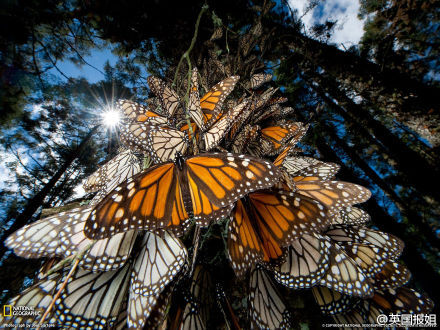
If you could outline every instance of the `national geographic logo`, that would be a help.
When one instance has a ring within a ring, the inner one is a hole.
[[[3,315],[4,317],[8,317],[12,316],[12,306],[10,305],[4,305],[3,308]]]
[[[3,308],[2,313],[3,311],[3,317],[30,316],[40,316],[42,312],[39,310],[35,309],[35,307],[21,306],[4,305]]]

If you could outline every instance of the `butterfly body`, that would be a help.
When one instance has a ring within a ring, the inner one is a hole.
[[[191,217],[198,225],[206,226],[211,222],[227,216],[232,208],[234,202],[253,191],[270,187],[277,181],[280,175],[279,169],[269,162],[245,155],[236,155],[228,153],[206,153],[184,159],[179,153],[174,161],[156,165],[136,175],[118,186],[103,199],[94,209],[87,220],[84,230],[87,237],[95,239],[108,237],[120,232],[124,232],[133,229],[156,231],[162,229],[170,229],[181,236]]]

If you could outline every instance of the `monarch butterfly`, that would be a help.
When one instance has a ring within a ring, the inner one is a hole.
[[[152,76],[147,78],[148,84],[155,95],[159,98],[162,108],[166,113],[168,118],[172,117],[180,107],[180,99],[176,92],[168,86],[164,81],[159,78]]]
[[[226,98],[234,88],[240,76],[232,76],[220,82],[212,88],[200,99],[198,89],[199,88],[198,81],[198,72],[195,67],[192,72],[189,102],[189,112],[191,117],[199,128],[204,131],[213,126],[213,123],[220,118],[221,110],[223,103]]]
[[[290,115],[291,113],[295,111],[295,109],[291,107],[285,107],[280,110],[280,114],[277,116],[282,117],[286,117]]]
[[[248,98],[243,101],[246,101],[248,106],[237,116],[231,124],[230,127],[231,125],[228,135],[228,140],[232,142],[232,143],[236,143],[235,141],[237,136],[246,128],[246,126],[251,126],[248,124],[242,129],[243,125],[248,122],[248,120],[252,114],[251,103],[252,102],[250,98]]]
[[[249,309],[251,318],[259,328],[271,329],[290,328],[291,326],[291,315],[276,288],[273,282],[264,270],[258,266],[251,271],[249,283]]]
[[[324,162],[318,160],[310,157],[287,157],[282,164],[283,168],[285,168],[288,173],[293,176],[312,176],[320,178],[322,180],[332,180],[339,170],[340,166],[334,163]]]
[[[252,122],[255,123],[265,120],[271,117],[281,117],[283,111],[280,104],[289,100],[284,97],[271,97],[277,90],[272,90],[268,95],[264,94],[262,95],[262,99],[257,105],[259,107],[255,114]]]
[[[133,122],[142,122],[150,124],[159,125],[166,125],[168,122],[167,118],[153,111],[148,109],[144,106],[140,104],[133,101],[125,100],[119,100],[117,103],[118,106],[129,120]]]
[[[249,154],[255,156],[261,156],[261,153],[259,153],[259,137],[261,129],[259,125],[246,125],[243,129],[237,136],[232,144],[231,148],[234,153],[244,153]]]
[[[282,97],[274,97],[269,100],[268,105],[269,106],[271,106],[284,103],[288,101],[288,98],[284,97],[280,96]]]
[[[285,261],[274,269],[274,276],[277,281],[284,285],[295,289],[312,287],[318,283],[328,269],[329,265],[330,243],[317,233],[312,234],[305,234],[293,241],[289,247],[287,256]]]
[[[173,329],[207,329],[206,325],[200,314],[200,310],[201,306],[196,302],[192,296],[182,296],[183,302],[180,302],[181,305],[177,307],[177,310],[172,313],[170,312],[171,323],[170,328]]]
[[[221,140],[228,131],[233,120],[245,110],[247,102],[230,109],[227,113],[221,115],[221,107],[227,95],[231,92],[239,78],[238,76],[229,77],[216,85],[199,101],[198,94],[197,71],[193,70],[192,85],[190,92],[189,112],[192,118],[204,133],[204,150],[207,151],[212,149],[218,145]],[[139,123],[127,123],[121,126],[121,141],[130,148],[139,152],[147,152],[151,154],[155,163],[163,162],[174,159],[177,152],[184,154],[188,148],[188,135],[191,139],[188,123],[179,129],[163,126],[153,125],[137,122]],[[198,137],[199,135],[198,130],[191,123],[193,132]]]
[[[379,246],[366,242],[359,242],[355,241],[348,236],[344,237],[344,231],[341,231],[334,241],[359,265],[366,276],[372,278],[383,269],[387,262],[391,257],[389,253],[390,250],[385,246]],[[356,228],[347,228],[347,231],[355,232]],[[336,235],[329,235],[330,238],[334,239]]]
[[[289,152],[293,151],[293,146],[291,145],[287,145],[280,153],[274,161],[275,162],[273,162],[275,166],[279,167],[285,162],[287,155],[288,157]]]
[[[173,284],[169,284],[160,294],[157,299],[153,295],[151,298],[155,300],[154,306],[149,314],[147,318],[140,322],[141,321],[128,320],[129,327],[136,327],[146,329],[154,329],[158,328],[163,321],[165,317],[165,313],[171,299],[174,286]],[[153,306],[151,302],[146,305]],[[127,321],[123,324],[126,325]]]
[[[363,210],[359,208],[351,206],[347,206],[340,209],[339,213],[335,214],[335,215],[332,219],[332,225],[336,225],[340,224],[345,225],[351,225],[360,226],[364,225],[369,222],[371,218],[369,214]]]
[[[406,314],[429,314],[433,308],[434,304],[432,300],[426,296],[419,293],[412,289],[405,287],[399,287],[401,288],[391,289],[377,290],[371,299],[373,303],[385,313]]]
[[[364,202],[370,198],[371,192],[362,186],[351,183],[340,181],[322,181],[319,177],[313,176],[294,176],[293,181],[298,193],[316,200],[322,203],[328,209],[330,214],[335,214],[339,212],[342,207],[351,206],[351,205]]]
[[[368,244],[363,244],[352,242],[346,242],[341,238],[337,244],[327,241],[321,236],[316,234],[313,236],[307,236],[300,239],[290,248],[288,257],[286,261],[280,268],[275,270],[275,277],[279,282],[292,288],[302,288],[312,286],[319,282],[326,283],[330,288],[339,287],[335,290],[348,294],[353,294],[353,287],[355,295],[367,294],[371,290],[366,284],[366,290],[362,291],[360,286],[364,283],[368,284],[366,278],[373,278],[376,274],[382,270],[385,265],[388,255],[386,251],[378,247]],[[329,260],[333,256],[335,257]]]
[[[393,289],[405,285],[409,280],[411,276],[410,271],[406,267],[399,263],[391,261],[388,261],[385,265],[380,272],[376,273],[373,279],[373,285],[375,289],[381,289],[379,290],[388,289]]]
[[[57,283],[61,277],[61,273],[53,273],[45,279],[40,281],[28,288],[12,299],[7,303],[11,306],[22,306],[33,307],[35,312],[39,312],[40,314],[32,315],[31,313],[27,314],[10,316],[12,317],[10,319],[2,313],[0,315],[0,320],[1,324],[37,324],[45,311],[51,303],[53,295],[55,294],[55,290]],[[50,324],[53,324],[57,321],[52,317],[45,320]]]
[[[174,292],[173,303],[170,309],[169,317],[171,329],[206,329],[214,303],[212,299],[213,284],[210,274],[203,265],[195,265],[192,276],[187,275],[176,287]]]
[[[254,123],[258,123],[263,121],[273,116],[281,111],[281,106],[278,104],[273,104],[268,107],[264,108],[264,110],[259,113],[257,117],[256,115],[255,118],[253,121]]]
[[[198,127],[203,130],[205,129],[205,120],[204,115],[201,108],[200,101],[199,91],[198,78],[198,72],[197,68],[193,68],[191,79],[191,87],[190,91],[188,108],[190,116],[197,126]]]
[[[353,327],[344,327],[344,329],[359,329],[358,325],[367,324],[377,324],[377,320],[379,315],[384,313],[373,304],[372,304],[370,299],[360,301],[357,305],[354,306],[352,310],[346,311],[342,313],[332,315],[333,320],[338,324],[343,325],[353,325]]]
[[[343,243],[349,243],[351,242],[376,246],[387,252],[391,260],[396,260],[402,252],[405,244],[398,238],[390,234],[364,227],[352,226],[346,226],[336,225],[329,229],[325,234],[338,244]]]
[[[161,107],[161,103],[159,99],[159,97],[153,97],[152,95],[147,99],[145,101],[146,107],[152,111],[156,113],[165,118],[167,118],[167,111]]]
[[[40,220],[24,227],[9,236],[5,243],[7,247],[11,248],[19,256],[27,258],[35,258],[59,256],[66,258],[74,255],[82,251],[87,247],[91,245],[92,241],[84,236],[83,230],[86,218],[90,215],[92,207],[82,207],[58,214],[45,219]],[[109,238],[95,242],[91,248],[85,252],[79,264],[83,268],[87,270],[99,271],[106,271],[119,268],[125,263],[131,252],[135,239],[137,235],[135,231],[128,231]]]
[[[187,256],[187,252],[182,242],[171,234],[166,232],[163,233],[163,237],[147,232],[142,240],[141,250],[134,263],[131,281],[131,291],[137,294],[144,296],[157,295],[173,278],[177,274],[181,271],[186,262]]]
[[[431,299],[409,288],[403,287],[393,289],[377,290],[372,298],[364,300],[351,311],[340,314],[333,315],[333,317],[339,324],[350,323],[360,324],[364,323],[377,323],[379,314],[383,314],[387,315],[392,314],[428,314],[432,309],[434,304]]]
[[[125,150],[120,153],[116,156],[110,161],[106,165],[106,174],[107,178],[105,187],[103,190],[105,194],[111,191],[118,185],[141,171],[140,161],[136,155],[130,150]]]
[[[105,170],[103,167],[99,167],[96,171],[87,178],[83,185],[83,189],[87,192],[95,192],[101,189],[105,186],[106,180]]]
[[[354,308],[359,304],[359,300],[351,296],[342,294],[336,291],[331,290],[326,287],[318,286],[312,287],[312,292],[315,299],[320,308],[321,312],[332,315],[342,313],[349,311]]]
[[[239,40],[239,48],[241,51],[244,57],[246,57],[251,49],[254,45],[254,43],[252,43],[252,36],[248,34],[244,34],[246,35],[241,36]]]
[[[182,244],[175,238],[168,234],[161,238],[148,232],[144,238],[141,252],[134,262],[130,260],[121,268],[115,271],[93,273],[85,270],[79,269],[69,280],[68,284],[60,299],[55,302],[55,312],[59,325],[80,327],[89,326],[95,328],[107,328],[112,325],[118,315],[126,311],[124,304],[131,272],[131,279],[128,309],[128,322],[135,319],[135,326],[143,323],[149,316],[150,312],[157,306],[158,293],[164,290],[165,286],[180,272],[185,263],[186,251]],[[64,278],[59,274],[51,283],[42,282],[39,287],[45,289],[44,296],[40,298],[41,304],[34,296],[41,297],[41,290],[34,292],[33,296],[25,295],[45,308],[51,301],[53,292],[58,291]]]
[[[259,73],[261,74],[256,74],[252,75],[249,84],[249,88],[253,89],[257,89],[258,88],[265,83],[271,81],[273,76],[271,74]]]
[[[162,228],[174,230],[179,234],[192,215],[198,225],[205,226],[211,222],[224,217],[229,213],[233,203],[246,194],[255,190],[267,188],[274,184],[279,177],[279,170],[269,162],[243,155],[212,153],[190,157],[185,159],[179,154],[174,161],[154,166],[138,174],[119,186],[94,208],[86,223],[84,230],[87,237],[95,239],[108,237],[132,229],[144,229],[152,231]]]
[[[190,115],[199,127],[203,131],[210,127],[220,118],[222,106],[226,98],[234,88],[240,76],[232,76],[225,79],[214,86],[198,101],[198,92],[197,71],[194,69],[192,77],[192,85],[190,97]]]
[[[113,330],[123,330],[127,328],[127,323],[128,295],[125,295],[125,297],[120,309],[117,319],[114,321],[110,329]]]
[[[134,263],[131,278],[129,294],[128,313],[128,323],[129,327],[142,328],[145,324],[150,317],[152,312],[159,313],[161,308],[159,298],[166,287],[170,285],[171,281],[182,271],[186,262],[187,254],[186,250],[181,242],[170,234],[165,232],[162,238],[152,233],[146,233],[143,239],[141,250]],[[160,298],[166,300],[167,292]]]
[[[208,130],[203,134],[204,140],[204,150],[210,150],[217,146],[221,140],[229,130],[231,127],[231,125],[234,121],[242,112],[246,112],[248,105],[249,100],[245,100],[239,104],[226,113],[221,116],[215,124]]]
[[[77,328],[107,329],[115,323],[123,306],[129,283],[131,266],[131,262],[127,262],[123,267],[115,271],[93,273],[82,269],[77,269],[76,273],[69,279],[66,286],[62,292],[60,297],[55,301],[55,308],[54,313],[59,325]],[[56,290],[59,290],[67,274],[66,274],[57,285]]]
[[[91,175],[87,179],[83,186],[84,190],[88,192],[94,192],[100,190],[104,190],[111,191],[114,187],[116,185],[137,173],[141,170],[138,158],[129,150],[124,150],[117,155],[112,159],[100,167]]]
[[[135,124],[124,124],[122,127],[120,137],[122,142],[132,150],[143,153],[146,152],[150,155],[155,163],[159,163],[174,159],[177,153],[184,154],[188,147],[188,141],[187,134],[179,130],[168,127],[149,125],[142,123],[137,123]]]
[[[352,242],[348,243],[344,243],[340,242],[339,244],[352,259],[356,261],[367,277],[372,278],[376,274],[382,270],[386,263],[389,256],[386,250],[380,248],[369,244],[354,243]]]
[[[242,276],[252,265],[258,262],[271,262],[283,255],[283,248],[305,234],[323,230],[328,226],[326,211],[323,205],[309,198],[297,194],[280,191],[261,191],[249,194],[247,198],[237,201],[229,226],[228,237],[228,253],[234,270],[238,276]]]
[[[338,245],[333,243],[330,248],[329,261],[329,267],[322,278],[320,280],[319,285],[327,287],[338,292],[350,295],[362,297],[371,297],[373,294],[373,290],[368,279],[363,272],[362,268],[345,252],[345,250]]]
[[[101,190],[104,195],[111,191],[120,183],[126,180],[132,176],[140,172],[141,168],[139,160],[135,154],[130,150],[126,150],[121,152],[112,159],[102,166],[93,174],[89,178],[84,185],[85,190],[93,188],[93,191]]]
[[[280,89],[271,87],[265,91],[261,93],[256,92],[258,93],[255,95],[254,101],[251,107],[254,117],[253,123],[256,123],[255,118],[260,114],[262,110],[268,103],[271,99],[274,94]]]
[[[306,132],[308,127],[299,122],[288,122],[275,126],[271,126],[261,129],[261,147],[263,154],[270,156],[277,154],[280,149],[288,142],[293,145],[297,143],[303,136]]]

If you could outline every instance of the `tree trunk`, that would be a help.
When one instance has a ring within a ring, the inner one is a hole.
[[[341,139],[337,135],[332,128],[327,125],[321,123],[319,128],[324,128],[326,135],[328,135],[330,139],[334,140],[337,145],[343,149],[343,150],[356,165],[377,185],[398,208],[402,213],[405,216],[414,224],[418,226],[420,230],[429,240],[430,244],[438,248],[440,247],[440,243],[439,238],[434,234],[434,229],[429,226],[422,217],[417,214],[408,203],[410,201],[403,201],[392,188],[392,187],[379,176],[358,154],[355,147],[350,147]]]
[[[28,201],[24,209],[16,218],[13,224],[6,230],[2,234],[0,241],[0,260],[7,249],[4,244],[5,239],[11,234],[28,223],[34,214],[44,202],[46,197],[73,162],[76,159],[81,155],[93,135],[101,125],[97,125],[86,135],[76,149],[72,151],[66,159],[64,163],[48,182],[44,186],[39,192],[30,199]]]
[[[336,86],[336,82],[323,74],[313,74],[311,70],[304,77],[311,87],[316,90],[319,88],[321,93],[325,93],[337,101],[340,107],[344,109],[344,113],[351,118],[353,122],[361,121],[361,124],[380,140],[382,144],[386,146],[391,151],[396,149],[403,150],[397,154],[403,160],[413,159],[416,157],[417,162],[421,162],[426,166],[436,167],[440,165],[440,156],[432,151],[432,149],[422,144],[421,142],[413,143],[413,148],[409,147],[390,131],[386,126],[376,119],[369,113],[369,109],[364,105],[357,104],[347,96],[347,94]],[[312,82],[316,82],[315,86]]]
[[[310,87],[315,90],[319,97],[347,121],[351,123],[358,132],[367,136],[370,135],[368,129],[374,127],[372,138],[376,137],[386,148],[386,154],[389,154],[391,159],[395,160],[396,167],[402,172],[406,174],[405,177],[407,181],[422,193],[429,195],[440,201],[440,192],[432,183],[432,178],[440,177],[440,172],[434,166],[430,164],[419,154],[409,148],[398,138],[370,116],[365,109],[359,109],[360,106],[351,101],[343,92],[337,91],[328,83],[317,86],[310,83]],[[335,98],[339,104],[337,104],[325,94],[321,86],[325,86],[325,90],[331,92],[331,96]],[[417,167],[413,166],[417,163]]]
[[[418,133],[426,139],[434,146],[440,145],[440,110],[438,104],[438,97],[439,89],[422,83],[396,71],[380,67],[376,64],[360,57],[353,53],[342,51],[333,46],[325,44],[307,37],[297,32],[292,29],[292,33],[284,36],[284,41],[289,48],[299,53],[330,75],[349,88],[353,89],[356,93],[374,104],[378,105],[383,111],[390,112],[399,121],[403,123]],[[286,33],[284,28],[279,34]]]

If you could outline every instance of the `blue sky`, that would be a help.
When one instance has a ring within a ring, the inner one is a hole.
[[[58,67],[66,76],[75,78],[82,77],[86,78],[90,83],[94,83],[103,79],[104,77],[101,72],[107,60],[113,65],[117,62],[118,57],[111,53],[111,49],[109,46],[108,48],[92,50],[90,55],[84,58],[86,62],[96,67],[96,69],[89,65],[84,64],[80,67],[73,63],[67,60],[57,64]],[[55,68],[50,71],[57,76],[64,79]],[[96,70],[98,69],[101,71]]]

